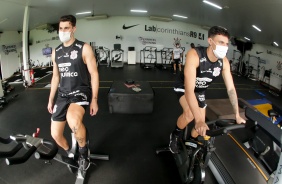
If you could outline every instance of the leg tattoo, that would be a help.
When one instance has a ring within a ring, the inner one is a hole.
[[[76,134],[78,129],[77,127],[73,127],[73,133]]]
[[[76,141],[77,141],[79,145],[83,144],[85,139],[84,137],[80,137],[77,135],[78,131],[78,128],[77,127],[73,127],[73,129],[72,129],[74,134],[75,134]]]
[[[84,138],[82,137],[76,137],[77,142],[80,144],[82,144],[84,142]]]

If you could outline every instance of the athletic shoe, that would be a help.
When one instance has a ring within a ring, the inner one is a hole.
[[[71,150],[67,150],[66,152],[68,157],[69,158],[77,161],[77,157],[75,160],[74,155],[75,154],[71,152]],[[67,165],[68,168],[70,172],[74,174],[78,172],[76,171],[79,170],[75,167],[73,167],[69,165]]]
[[[176,135],[172,133],[170,135],[170,140],[169,147],[170,151],[174,154],[178,154],[179,152],[179,145],[178,147],[179,141],[179,137]]]
[[[80,170],[84,170],[84,171],[88,169],[89,168],[91,163],[90,160],[90,151],[88,148],[88,151],[84,154],[80,154],[78,164],[79,162],[79,168]]]
[[[71,150],[66,150],[67,155],[68,157],[73,159],[74,157],[74,153],[71,152]]]

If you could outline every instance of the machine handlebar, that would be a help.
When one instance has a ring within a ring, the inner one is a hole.
[[[58,151],[58,148],[55,142],[54,141],[44,140],[43,141],[43,145],[50,145],[52,149],[51,150],[50,149],[48,153],[37,151],[36,150],[35,157],[37,159],[50,160],[54,158],[56,155]]]
[[[229,131],[242,128],[246,128],[250,127],[255,126],[256,122],[255,122],[248,120],[247,120],[245,124],[238,124],[237,125],[236,120],[230,119],[222,119],[218,120],[207,122],[208,125],[215,125],[216,128],[211,128],[211,130],[207,130],[206,133],[209,136],[213,137],[225,134],[227,134]]]
[[[33,147],[29,148],[29,150],[22,156],[11,158],[6,158],[6,164],[9,165],[20,164],[26,162],[30,157],[36,150],[37,148],[35,146],[31,146]]]
[[[15,141],[16,145],[11,150],[7,151],[0,151],[0,158],[6,158],[6,164],[9,165],[20,164],[26,162],[35,152],[35,158],[40,159],[49,160],[53,159],[56,155],[58,151],[58,148],[55,142],[41,138],[35,137],[28,135],[24,135],[19,134],[15,135],[11,135],[9,138],[5,139],[0,137],[0,143],[8,144]],[[22,149],[22,147],[24,147],[28,150],[22,155],[17,157],[12,157],[17,154],[18,151]],[[39,135],[38,134],[39,130],[38,129],[37,133],[33,134],[35,136]],[[47,148],[48,149],[43,149],[43,147]],[[43,151],[43,150],[47,150],[48,151]]]
[[[0,143],[7,144],[8,144],[13,141],[12,139],[8,138],[4,138],[0,137]]]

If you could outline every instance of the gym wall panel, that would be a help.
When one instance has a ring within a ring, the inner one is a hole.
[[[97,20],[91,21],[83,19],[79,20],[77,25],[78,27],[76,34],[77,38],[90,42],[91,41],[95,42],[96,46],[104,46],[110,49],[113,49],[113,44],[120,43],[124,51],[127,52],[129,47],[133,46],[137,52],[137,62],[141,61],[140,60],[140,50],[147,46],[153,46],[158,48],[159,50],[165,47],[173,48],[174,39],[180,39],[181,44],[186,50],[190,48],[190,43],[195,43],[195,45],[207,45],[206,39],[202,40],[198,38],[198,33],[204,34],[204,38],[207,38],[207,31],[200,28],[199,26],[191,25],[179,22],[167,22],[153,21],[146,17],[109,17],[108,19],[102,20]],[[190,31],[197,33],[197,37],[196,38],[185,35],[181,35],[183,31],[186,34],[190,33]],[[132,26],[134,25],[136,26],[127,29],[123,29],[123,26]],[[116,39],[116,36],[121,36],[123,39]],[[127,55],[125,52],[125,62],[127,59]],[[169,34],[168,31],[172,31]],[[142,38],[144,41],[142,44]]]
[[[11,75],[19,69],[20,65],[19,55],[22,50],[22,34],[17,32],[18,31],[4,31],[0,36],[0,45],[1,63],[2,73],[3,79],[10,77]]]
[[[140,63],[140,50],[147,46],[153,46],[158,48],[159,50],[165,47],[173,49],[174,39],[180,39],[181,46],[185,48],[185,54],[190,48],[190,43],[197,45],[207,46],[207,31],[200,26],[177,21],[165,22],[151,20],[147,17],[133,17],[117,16],[101,20],[87,20],[82,18],[77,20],[77,29],[75,34],[76,38],[89,43],[94,42],[96,46],[103,46],[112,50],[114,44],[119,43],[124,51],[124,62],[127,62],[127,55],[128,47],[135,47],[136,53],[136,61]],[[54,48],[60,44],[57,31],[50,33],[46,30],[37,30],[35,29],[30,31],[30,59],[36,64],[47,65],[50,61],[50,57],[43,56],[42,49],[47,45]],[[282,51],[281,49],[271,46],[256,44],[254,44],[252,51],[247,51],[244,59],[247,59],[248,54],[254,55],[260,57],[266,61],[266,62],[260,65],[263,66],[267,69],[272,69],[272,71],[281,75]],[[4,63],[5,78],[11,75],[19,68],[19,59],[17,54],[4,55],[1,48],[2,61]],[[21,34],[15,31],[16,32],[5,32],[1,34],[0,45],[6,44],[21,43]],[[230,44],[227,56],[231,60],[233,56],[233,50],[237,50],[236,46]],[[161,62],[161,56],[158,52],[158,62]],[[204,35],[203,39],[199,39],[199,34]],[[191,37],[190,32],[197,35]],[[264,53],[257,55],[256,51]],[[123,38],[121,39],[116,39],[116,36]],[[123,29],[123,26],[131,28]],[[18,48],[18,54],[21,48]],[[232,34],[232,30],[230,30],[231,36]],[[268,54],[270,50],[272,54]]]
[[[42,49],[48,47],[52,47],[52,51],[61,43],[58,36],[57,31],[52,32],[50,33],[46,30],[37,30],[35,29],[30,31],[30,39],[29,37],[30,44],[29,49],[30,47],[30,57],[32,64],[37,66],[40,65],[49,65],[49,62],[51,62],[51,57],[49,56],[44,56],[42,52]]]
[[[282,80],[282,50],[276,47],[266,45],[254,44],[252,50],[246,52],[244,59],[246,61],[248,60],[248,56],[249,54],[260,58],[262,61],[259,65],[259,79],[262,80],[264,74],[264,70],[270,70],[271,68],[272,73],[270,77],[270,85],[276,88],[281,90]],[[257,63],[258,62],[253,59],[255,58],[252,58],[251,62]]]

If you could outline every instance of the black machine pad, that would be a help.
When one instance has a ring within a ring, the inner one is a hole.
[[[112,113],[136,114],[152,113],[153,109],[154,99],[154,94],[153,90],[148,82],[142,81],[136,81],[132,83],[132,81],[125,82],[123,81],[114,81],[110,89],[108,94],[108,98],[109,112]]]

